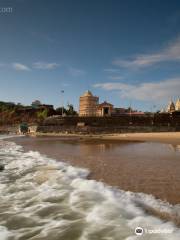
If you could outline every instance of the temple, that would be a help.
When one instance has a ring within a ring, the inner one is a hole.
[[[113,112],[114,108],[113,110],[113,106],[112,104],[105,101],[102,103],[97,105],[96,115],[99,116],[111,116]]]
[[[176,102],[175,106],[175,110],[178,111],[180,111],[180,100],[179,98]]]
[[[167,107],[167,112],[170,113],[175,111],[175,105],[173,101],[170,101]]]
[[[112,104],[105,101],[104,102],[99,104],[99,97],[95,96],[88,90],[81,96],[80,95],[79,106],[79,116],[111,116],[111,115],[113,111],[113,106]]]
[[[94,97],[90,91],[86,91],[81,97],[80,95],[79,108],[79,115],[82,116],[96,116],[96,112],[97,106],[99,102],[99,97],[95,96]]]
[[[174,104],[175,103],[171,100],[168,105],[167,108],[166,112],[171,113],[180,111],[180,99],[177,99],[176,103]]]

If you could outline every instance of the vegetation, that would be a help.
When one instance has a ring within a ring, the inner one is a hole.
[[[74,106],[72,104],[68,104],[67,106],[66,113],[68,115],[72,115],[70,116],[74,115],[77,115],[77,113],[74,109]]]
[[[9,102],[4,102],[0,101],[0,112],[6,111],[13,110],[16,108],[16,104]]]
[[[37,112],[37,116],[38,120],[42,121],[43,120],[46,118],[47,118],[48,114],[48,109],[44,109],[43,111],[39,111]]]
[[[24,123],[20,124],[20,129],[21,133],[27,133],[28,131],[28,127],[27,123]]]
[[[6,102],[0,101],[0,125],[17,124],[25,122],[28,123],[38,123],[44,121],[45,118],[49,116],[56,115],[62,115],[62,107],[58,108],[55,110],[51,108],[48,108],[48,105],[45,105],[38,108],[34,108],[31,106],[25,106],[20,103],[14,104],[16,103],[10,102]],[[65,115],[72,116],[77,115],[77,113],[74,109],[73,104],[68,104],[67,108],[63,108],[63,114]]]

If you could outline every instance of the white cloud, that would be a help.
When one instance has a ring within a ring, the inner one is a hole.
[[[60,66],[59,64],[54,62],[50,63],[44,62],[35,62],[33,65],[34,68],[38,69],[47,70],[51,70],[55,69]]]
[[[149,66],[157,63],[171,61],[179,61],[180,59],[180,37],[179,37],[173,42],[172,42],[164,48],[161,51],[150,54],[144,54],[138,55],[133,58],[129,60],[117,59],[113,61],[113,64],[117,66],[129,68],[141,68]]]
[[[23,64],[19,63],[13,63],[12,66],[15,70],[20,71],[28,71],[31,69],[29,67]]]
[[[121,80],[125,78],[121,76],[120,76],[108,76],[109,79],[116,80]]]
[[[124,98],[140,100],[145,101],[159,101],[164,100],[166,101],[175,96],[176,96],[180,95],[180,77],[178,78],[174,78],[165,80],[157,83],[151,82],[145,83],[141,83],[137,85],[121,83],[103,83],[95,84],[94,87],[96,88],[100,88],[109,91],[115,90],[120,92],[121,97]]]
[[[71,75],[76,77],[81,76],[86,74],[87,73],[83,70],[75,68],[70,67],[69,70],[69,71]]]

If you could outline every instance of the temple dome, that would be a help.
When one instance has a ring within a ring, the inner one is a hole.
[[[180,111],[180,100],[179,98],[176,102],[175,106],[175,110],[178,111]]]
[[[167,112],[171,112],[175,111],[175,106],[173,101],[170,101],[167,108]]]
[[[85,96],[93,96],[91,92],[89,90],[87,91],[82,95]]]

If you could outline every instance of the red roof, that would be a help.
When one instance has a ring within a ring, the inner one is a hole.
[[[111,107],[113,107],[113,105],[105,101],[103,103],[99,104],[98,103],[98,107],[100,107],[107,106],[107,105]]]

